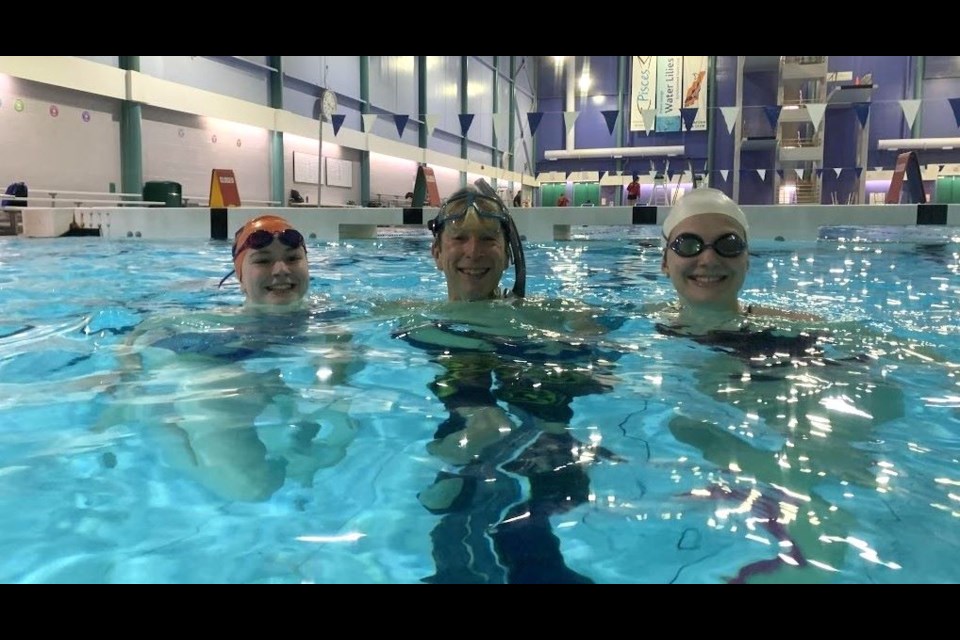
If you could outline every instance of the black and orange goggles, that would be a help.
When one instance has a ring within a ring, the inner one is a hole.
[[[259,250],[268,246],[276,239],[289,248],[297,248],[306,245],[304,236],[298,231],[292,228],[288,228],[278,232],[275,232],[264,229],[260,229],[253,232],[247,236],[242,245],[234,244],[232,254],[235,257],[244,250],[248,249]]]

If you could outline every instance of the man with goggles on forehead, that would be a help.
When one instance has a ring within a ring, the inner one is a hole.
[[[431,533],[436,572],[422,580],[435,583],[589,583],[592,579],[568,568],[550,518],[589,502],[590,484],[583,451],[591,458],[614,457],[596,442],[581,443],[569,431],[575,397],[607,392],[611,387],[609,367],[618,354],[601,353],[584,339],[609,330],[596,324],[595,311],[569,301],[525,298],[525,259],[517,228],[500,197],[483,179],[452,194],[428,227],[434,234],[430,252],[446,281],[447,303],[433,307],[429,323],[418,313],[413,326],[404,326],[394,335],[423,350],[442,368],[429,387],[447,411],[426,450],[445,465],[433,484],[417,494],[422,506],[440,517]],[[501,276],[512,261],[516,275],[512,289],[500,289]]]
[[[246,306],[262,306],[266,305],[281,306],[298,305],[302,302],[309,288],[309,273],[304,236],[283,218],[275,215],[263,215],[250,220],[236,232],[232,250],[234,269],[246,298]],[[231,274],[221,280],[221,286]]]
[[[711,188],[700,188],[687,193],[676,202],[663,224],[664,250],[661,267],[663,273],[669,277],[679,297],[678,304],[671,306],[678,324],[707,326],[754,316],[777,317],[798,320],[816,320],[816,316],[799,312],[743,303],[738,299],[749,268],[748,237],[749,224],[743,210],[721,191]]]
[[[441,208],[437,216],[427,224],[434,237],[431,252],[437,266],[445,275],[449,301],[469,301],[502,298],[512,296],[521,297],[525,296],[525,261],[519,234],[512,218],[501,200],[487,183],[481,180],[476,187],[470,186],[455,192]],[[515,268],[515,282],[511,291],[501,290],[499,286],[503,272],[512,261]]]

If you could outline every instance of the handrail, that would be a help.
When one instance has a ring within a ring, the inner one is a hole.
[[[82,205],[110,205],[125,206],[144,205],[148,206],[157,205],[165,205],[166,203],[162,201],[147,201],[143,200],[131,201],[116,200],[90,199],[77,200],[68,198],[67,200],[74,203],[75,207],[55,207],[55,199],[40,196],[16,197],[9,194],[5,194],[11,197],[5,197],[0,200],[11,202],[27,202],[26,207],[21,207],[18,205],[8,204],[2,208],[6,209],[17,208],[40,208],[46,209],[53,208],[81,208]],[[31,200],[36,201],[51,202],[51,206],[47,207],[30,205]]]
[[[54,198],[56,194],[83,195],[84,196],[108,196],[131,197],[142,197],[142,193],[128,193],[106,192],[77,191],[71,190],[51,188],[28,187],[29,190],[50,193]]]
[[[273,206],[279,206],[283,203],[281,201],[267,200],[261,200],[245,199],[241,198],[241,206],[246,206],[246,204]],[[190,202],[205,203],[200,206],[206,206],[209,201],[209,196],[192,196],[186,195],[181,197],[184,203]]]

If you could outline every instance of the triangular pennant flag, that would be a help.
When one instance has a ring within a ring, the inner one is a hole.
[[[648,173],[648,175],[652,178],[654,178],[657,174],[658,173],[656,169],[651,169]]]
[[[804,181],[805,172],[806,174],[805,169],[801,168],[796,168],[798,169],[795,169],[797,176],[800,181]]]
[[[671,182],[675,174],[672,170],[668,169],[666,173],[668,182]]]
[[[869,114],[870,103],[864,102],[857,102],[852,105],[854,111],[862,127],[866,126],[866,121]]]
[[[921,103],[921,99],[912,99],[908,100],[899,100],[905,118],[907,122],[908,127],[912,127],[919,109]]]
[[[362,114],[363,128],[364,132],[368,133],[372,132],[372,129],[377,118],[377,114]]]
[[[492,113],[492,117],[495,133],[499,141],[506,141],[509,135],[509,112]]]
[[[424,114],[424,120],[426,125],[427,135],[430,136],[442,118],[440,114]]]
[[[814,133],[818,132],[819,128],[822,123],[826,107],[826,103],[807,103],[805,106],[814,128]]]
[[[723,169],[719,171],[725,183],[727,181],[729,170]]]
[[[471,126],[474,119],[475,114],[466,113],[464,114],[459,114],[458,117],[460,122],[461,130],[461,135],[466,138],[469,130]]]
[[[653,159],[650,159],[649,162],[651,170],[655,172],[657,167]]]
[[[855,174],[858,179],[861,177],[863,168],[861,167],[855,167]]]
[[[656,109],[644,109],[641,111],[644,123],[645,133],[649,134],[655,128],[656,116]]]
[[[569,170],[565,171],[565,179],[569,179],[573,172],[572,170]]]
[[[765,169],[757,169],[757,173],[762,181],[765,181],[766,171]]]
[[[782,169],[777,169],[776,172],[778,176],[781,180],[784,179],[784,170]]]
[[[607,124],[608,130],[611,135],[614,133],[614,129],[619,115],[619,110],[603,110],[601,112]]]
[[[953,111],[956,123],[959,128],[960,126],[960,98],[950,98],[948,100]]]
[[[563,116],[564,120],[565,128],[566,133],[569,134],[575,123],[580,113],[576,111],[565,111]]]
[[[681,117],[686,131],[690,131],[699,110],[699,107],[692,107],[688,108],[681,108],[680,111]]]
[[[938,165],[938,173],[941,173],[943,170],[945,165],[940,164],[942,165]]]
[[[823,171],[823,169],[822,168],[818,168],[817,170],[816,168],[816,173],[817,177],[822,177]]]
[[[782,108],[780,105],[769,105],[763,107],[767,118],[772,128],[776,129],[779,118]]]
[[[739,107],[735,106],[729,106],[725,107],[720,107],[720,111],[726,125],[729,134],[733,134],[733,129],[739,114]]]
[[[331,118],[333,130],[336,137],[342,125],[345,120],[345,114],[334,114]]]
[[[835,173],[835,175],[838,179],[842,171],[842,168],[838,167],[836,167],[833,169]]]
[[[406,126],[409,119],[409,115],[394,115],[395,122],[398,133],[398,135],[402,138],[404,130]]]
[[[527,112],[528,123],[530,130],[531,135],[534,135],[541,121],[543,114],[542,112]]]

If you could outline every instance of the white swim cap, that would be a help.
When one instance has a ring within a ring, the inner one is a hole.
[[[733,219],[743,228],[744,232],[748,232],[748,224],[745,214],[736,203],[720,190],[712,188],[703,187],[692,190],[681,197],[671,209],[663,224],[663,232],[664,238],[669,238],[672,231],[680,222],[692,216],[709,213],[715,213],[727,216]]]

